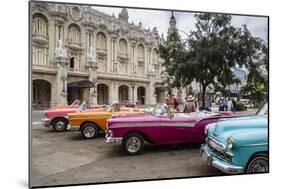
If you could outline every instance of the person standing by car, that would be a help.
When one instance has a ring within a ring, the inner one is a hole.
[[[81,100],[77,99],[69,106],[74,107],[79,107],[80,103],[80,101]]]
[[[224,102],[222,97],[219,101],[219,111],[224,111]]]
[[[181,97],[179,96],[181,95],[178,95],[176,100],[177,102],[177,108],[176,106],[177,111],[182,112],[183,112],[184,107],[184,103]]]
[[[223,102],[224,106],[224,110],[227,111],[228,111],[228,101],[226,97],[225,97]]]
[[[234,98],[232,98],[232,103],[233,107],[232,110],[235,115],[236,106],[236,102]]]
[[[229,98],[228,97],[227,103],[228,111],[233,111],[233,107],[232,100]]]
[[[209,97],[207,97],[205,101],[205,106],[204,110],[209,111],[211,111],[210,106],[211,108],[211,101]]]
[[[187,103],[186,101],[184,108],[184,113],[186,113],[195,112],[196,110],[195,106],[194,99],[190,94],[187,99]]]

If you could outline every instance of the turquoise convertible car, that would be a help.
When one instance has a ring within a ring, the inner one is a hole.
[[[210,165],[228,174],[250,173],[269,172],[268,140],[268,105],[266,102],[255,115],[236,118],[222,119],[219,122],[210,124],[205,128],[206,140],[206,144],[202,144],[200,151],[202,158]]]

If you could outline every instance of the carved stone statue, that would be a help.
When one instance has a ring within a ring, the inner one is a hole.
[[[61,39],[57,41],[57,45],[55,49],[55,56],[58,57],[62,57],[66,58],[67,56],[67,50],[64,46],[63,42]]]
[[[87,57],[87,62],[94,62],[96,59],[94,51],[92,47],[90,47],[88,48]]]

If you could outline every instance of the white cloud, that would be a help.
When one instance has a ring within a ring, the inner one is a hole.
[[[165,37],[169,26],[169,22],[171,15],[171,11],[154,10],[138,9],[127,9],[129,16],[129,22],[133,21],[137,26],[139,22],[142,22],[143,27],[147,29],[149,26],[151,30],[153,27],[157,27],[159,34],[163,33]],[[236,27],[240,27],[244,24],[246,24],[248,28],[251,32],[253,36],[262,38],[262,39],[267,41],[268,30],[267,25],[267,17],[244,16],[236,15],[232,15],[232,25]],[[173,12],[177,22],[177,26],[179,30],[182,30],[187,33],[190,33],[191,30],[195,30],[195,24],[196,20],[194,18],[194,13],[190,12]],[[118,14],[121,12],[121,8],[103,7],[92,7],[95,9],[105,13],[105,14],[112,15],[113,12],[117,18]],[[187,37],[182,31],[180,33],[183,39]]]

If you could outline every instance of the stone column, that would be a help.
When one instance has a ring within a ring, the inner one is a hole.
[[[90,88],[89,93],[89,103],[95,105],[97,104],[97,83],[96,85],[97,81],[97,71],[96,71],[98,67],[97,68],[97,63],[94,61],[90,61],[92,62],[88,62],[87,61],[86,68],[88,71],[89,75],[88,79],[90,80],[88,81],[91,81],[95,83],[95,87]]]
[[[129,96],[130,94],[129,99],[131,101],[136,102],[137,96],[136,98],[137,93],[136,95],[136,90],[137,86],[133,83],[130,87],[129,85]]]
[[[117,38],[114,34],[111,38],[111,51],[112,49],[111,55],[112,59],[111,62],[111,66],[112,72],[117,72],[116,67],[117,56],[116,43]]]
[[[135,40],[131,40],[131,51],[130,55],[131,59],[131,68],[132,72],[131,73],[132,75],[136,75],[137,74],[137,70],[135,69],[137,69],[136,60],[135,62],[136,58],[135,60],[136,54],[135,49],[136,45],[136,41]]]
[[[136,102],[137,102],[138,98],[137,97],[137,90],[138,86],[135,86],[133,90],[134,97],[133,101]]]
[[[106,42],[107,44],[106,43],[107,47],[107,57],[106,68],[106,72],[109,73],[111,68],[111,39],[110,41],[108,35],[107,38]]]
[[[112,98],[112,102],[117,101],[119,101],[118,96],[119,92],[118,94],[118,87],[116,82],[114,80],[111,85],[110,94],[111,92]]]
[[[154,79],[152,75],[151,80],[149,84],[149,87],[146,95],[147,99],[146,97],[146,103],[153,105],[156,104],[156,100],[155,87],[155,77]]]
[[[69,63],[69,62],[68,58],[65,58],[59,57],[54,59],[54,62],[57,66],[56,84],[56,88],[57,90],[56,94],[57,98],[57,102],[58,104],[62,104],[66,105],[67,103],[67,79],[68,81],[67,74],[67,66]]]

